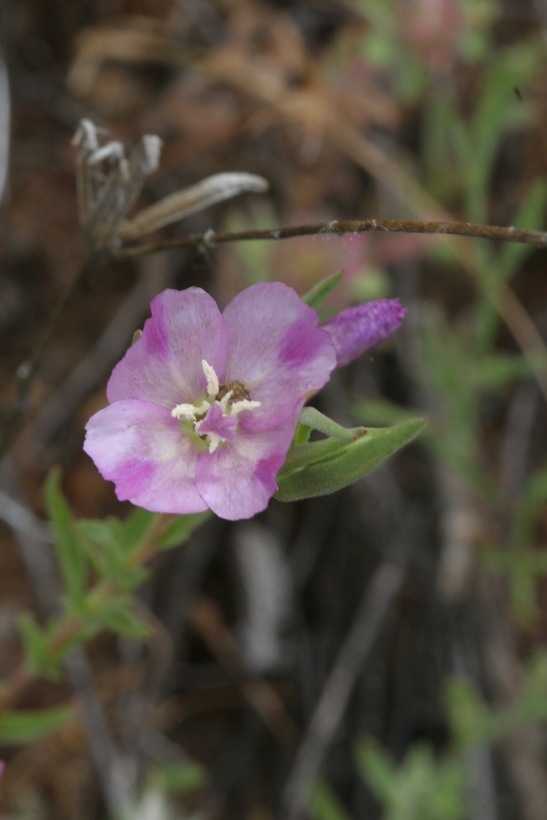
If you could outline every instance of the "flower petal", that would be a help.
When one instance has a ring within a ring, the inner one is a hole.
[[[250,430],[269,429],[282,423],[300,407],[307,396],[317,391],[327,382],[336,362],[330,336],[319,328],[317,314],[301,300],[294,290],[281,283],[259,283],[244,290],[233,299],[223,314],[228,329],[228,356],[226,366],[226,380],[243,380],[249,389],[251,400],[261,401],[262,406],[245,415],[245,429]]]
[[[406,309],[402,307],[397,299],[384,299],[370,302],[346,309],[328,321],[322,326],[331,336],[336,353],[338,367],[345,366],[358,357],[364,352],[387,338],[399,328],[406,314]]]
[[[190,288],[183,291],[168,289],[159,294],[151,303],[152,317],[145,322],[142,335],[129,349],[114,369],[107,387],[107,395],[110,402],[125,399],[137,399],[153,402],[172,409],[176,404],[188,402],[193,403],[207,394],[207,382],[201,363],[204,358],[220,374],[225,368],[227,332],[223,318],[214,300],[201,288]]]
[[[104,478],[114,482],[117,497],[154,512],[182,514],[200,512],[207,508],[194,485],[197,465],[200,454],[185,435],[179,421],[171,417],[169,411],[156,404],[135,400],[115,401],[95,414],[89,421],[86,427],[87,432],[84,449],[91,457]]]
[[[200,494],[211,510],[224,519],[235,520],[251,517],[265,509],[277,488],[275,478],[285,460],[286,454],[291,443],[297,421],[296,415],[284,425],[276,429],[239,435],[236,441],[222,446],[212,454],[204,454],[198,464],[196,481]]]

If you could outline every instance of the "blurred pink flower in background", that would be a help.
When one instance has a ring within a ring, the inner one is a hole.
[[[464,28],[465,23],[460,0],[400,0],[399,6],[402,35],[406,40],[417,48],[422,58],[432,70],[442,72],[450,68],[455,58],[459,38]]]

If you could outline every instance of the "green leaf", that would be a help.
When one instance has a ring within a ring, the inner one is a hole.
[[[513,223],[516,227],[525,228],[537,226],[541,227],[547,199],[547,181],[543,178],[537,178],[531,185],[525,198],[515,216]],[[530,246],[525,244],[511,243],[506,243],[500,250],[496,266],[496,276],[503,281],[508,279],[518,267],[526,256],[534,249]]]
[[[43,710],[8,712],[0,714],[0,745],[15,745],[31,743],[40,740],[65,725],[74,715],[74,710],[72,706],[62,706]]]
[[[35,674],[41,674],[44,666],[46,651],[47,636],[44,631],[36,622],[34,615],[30,612],[22,612],[18,618],[18,624],[23,644],[25,661]]]
[[[388,802],[392,794],[396,791],[397,781],[396,770],[392,761],[384,749],[375,741],[368,739],[359,743],[356,750],[356,760],[362,779],[367,782],[379,800],[383,802]]]
[[[194,790],[203,788],[207,783],[207,772],[205,768],[198,763],[191,761],[185,761],[163,765],[154,771],[151,778],[152,783],[163,793],[180,796]]]
[[[547,655],[540,649],[530,660],[523,683],[521,693],[515,708],[518,717],[524,721],[535,722],[547,720],[547,701],[545,694],[547,687]]]
[[[451,681],[446,691],[446,702],[448,718],[454,738],[458,744],[464,747],[487,742],[493,738],[497,724],[496,716],[488,705],[483,702],[471,684],[467,680],[456,679]]]
[[[150,636],[151,630],[147,624],[140,622],[129,610],[115,607],[107,613],[102,621],[102,626],[124,636],[140,640],[144,639]]]
[[[547,464],[544,464],[529,476],[524,487],[521,491],[513,527],[513,541],[517,547],[532,541],[534,531],[542,509],[547,501]]]
[[[86,544],[88,548],[88,554],[96,572],[102,577],[117,578],[124,564],[125,554],[123,547],[123,537],[122,526],[118,520],[113,518],[107,518],[103,520],[82,520],[75,522],[74,527],[80,537]]]
[[[468,377],[471,383],[478,388],[497,389],[516,379],[530,376],[538,373],[547,368],[547,358],[543,351],[532,351],[527,357],[498,353],[484,356],[475,362],[473,369]]]
[[[141,509],[137,509],[123,521],[113,518],[102,520],[88,520],[76,522],[75,526],[80,535],[88,541],[91,548],[91,559],[96,570],[102,577],[116,578],[127,572],[127,557],[148,538],[161,516]],[[188,539],[193,531],[212,515],[208,510],[202,513],[174,516],[157,536],[154,542],[158,548],[165,549],[182,544]]]
[[[302,296],[302,300],[311,307],[317,310],[340,283],[342,279],[342,272],[337,272],[330,275],[321,281],[305,294]]]
[[[52,651],[52,644],[62,628],[63,621],[60,616],[52,616],[44,627],[38,626],[32,613],[24,612],[19,616],[18,623],[24,649],[25,663],[36,677],[42,677],[52,680],[58,679],[61,672],[61,664],[64,657],[71,648],[81,642],[81,630],[75,632],[70,641],[65,641],[56,651]]]
[[[274,496],[280,501],[291,501],[328,494],[336,491],[351,484],[374,469],[386,459],[416,437],[426,423],[424,419],[412,419],[395,427],[387,428],[353,428],[351,432],[353,437],[351,441],[329,438],[321,441],[296,445],[291,447],[284,465],[277,477],[278,491]]]
[[[314,820],[349,820],[349,816],[345,810],[337,797],[325,783],[320,781],[313,786],[310,797],[309,806],[309,812]]]
[[[136,507],[121,524],[123,532],[124,545],[129,549],[146,538],[154,525],[158,517],[157,513],[150,512],[144,509]]]
[[[208,510],[200,513],[177,516],[167,525],[162,533],[158,538],[157,545],[160,549],[166,549],[180,545],[188,540],[193,531],[212,516],[211,510]]]
[[[368,739],[358,745],[357,752],[357,761],[361,775],[385,809],[383,817],[387,820],[463,820],[467,803],[467,792],[465,775],[462,758],[448,755],[443,759],[438,759],[431,748],[420,743],[413,744],[409,749],[404,761],[396,766],[384,749],[375,742]]]
[[[74,518],[70,509],[61,492],[60,485],[60,471],[55,469],[50,472],[45,484],[45,502],[48,515],[52,522],[55,536],[58,555],[69,604],[75,604],[84,590],[86,575],[86,552],[77,535],[74,526]]]

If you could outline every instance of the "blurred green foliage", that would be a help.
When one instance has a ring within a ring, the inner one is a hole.
[[[496,708],[485,702],[467,680],[455,680],[448,684],[446,695],[447,711],[450,729],[450,739],[442,753],[436,753],[431,747],[421,743],[413,744],[402,761],[396,764],[387,752],[375,741],[369,738],[359,743],[355,755],[355,764],[361,778],[383,808],[383,820],[464,820],[468,816],[468,802],[473,776],[472,751],[478,747],[498,741],[526,725],[547,721],[547,702],[545,698],[547,687],[547,656],[543,651],[532,658],[525,669],[518,694],[512,702]],[[324,781],[314,787],[310,800],[310,810],[313,820],[349,820],[352,816]]]
[[[463,318],[450,316],[435,303],[422,304],[422,315],[413,325],[416,368],[412,375],[433,408],[429,426],[421,440],[447,470],[454,472],[494,520],[510,520],[508,541],[502,543],[486,537],[479,554],[486,570],[506,576],[515,618],[530,625],[538,615],[538,580],[547,574],[547,554],[535,544],[539,520],[547,499],[547,464],[541,464],[525,481],[516,500],[509,501],[496,473],[484,458],[481,437],[485,406],[491,399],[547,372],[547,359],[542,348],[511,353],[498,350],[497,341],[505,287],[522,267],[530,250],[527,246],[507,243],[501,247],[476,241],[463,246],[435,247],[429,254],[461,276],[458,267],[463,260],[473,280],[473,298]],[[421,102],[422,184],[440,203],[459,212],[466,221],[489,223],[496,211],[491,202],[503,142],[538,117],[526,90],[537,80],[544,55],[544,44],[537,38],[502,48],[494,45],[491,34],[499,6],[494,2],[461,4],[466,22],[456,45],[460,58],[473,64],[475,91],[471,107],[462,112],[460,89],[453,82],[434,87],[423,63],[404,39],[394,13],[396,1],[367,0],[360,5],[371,26],[361,48],[364,56],[386,71],[400,100]],[[470,750],[499,742],[522,726],[546,721],[547,658],[543,652],[534,652],[524,668],[518,694],[509,705],[488,704],[467,680],[447,682],[446,711],[451,737],[441,754],[418,742],[410,746],[403,760],[396,764],[381,746],[367,738],[356,751],[356,764],[361,777],[381,805],[383,820],[462,820],[470,815],[468,803],[472,780]],[[535,179],[513,212],[501,214],[502,222],[534,229],[543,228],[547,203],[547,181]],[[352,410],[359,423],[398,423],[412,416],[413,411],[382,400],[353,399]],[[319,782],[309,800],[313,820],[349,820],[352,815],[325,782]]]

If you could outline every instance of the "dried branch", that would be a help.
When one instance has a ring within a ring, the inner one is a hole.
[[[365,220],[338,220],[322,223],[308,224],[274,229],[250,230],[235,232],[209,231],[204,234],[193,234],[170,240],[161,240],[155,243],[128,245],[115,249],[114,254],[119,257],[138,256],[176,248],[219,244],[231,242],[261,240],[278,240],[311,235],[340,235],[370,232],[381,233],[406,233],[462,236],[527,244],[539,247],[547,247],[547,232],[499,226],[481,225],[465,222],[405,220],[392,220],[369,219]]]
[[[346,709],[347,704],[362,667],[374,646],[405,577],[405,568],[402,563],[396,564],[391,560],[386,560],[377,570],[369,586],[364,593],[354,621],[342,645],[334,666],[327,680],[296,758],[283,798],[283,820],[300,820],[303,816],[309,797],[310,790],[321,769],[324,758]]]
[[[28,407],[28,399],[31,388],[40,369],[52,339],[56,331],[71,305],[79,289],[91,271],[105,262],[108,257],[107,251],[100,253],[90,253],[84,262],[59,303],[49,316],[31,356],[19,366],[14,377],[14,383],[8,391],[14,393],[15,397],[11,406],[2,422],[2,428],[0,432],[0,456],[4,454],[12,437]]]

